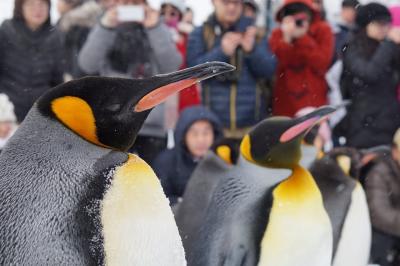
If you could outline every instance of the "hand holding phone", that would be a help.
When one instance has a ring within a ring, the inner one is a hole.
[[[111,7],[113,8],[108,9],[102,17],[100,22],[104,27],[111,28],[115,28],[118,24],[118,16],[117,11],[115,7]]]

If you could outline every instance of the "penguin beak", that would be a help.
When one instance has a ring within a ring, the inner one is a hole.
[[[311,128],[325,119],[332,113],[337,109],[329,106],[325,106],[319,108],[313,112],[302,117],[294,119],[294,125],[286,130],[280,137],[280,142],[284,143],[292,140],[300,136],[304,136]]]
[[[135,106],[135,111],[140,112],[148,110],[165,101],[167,97],[199,82],[223,73],[235,70],[235,67],[226,63],[220,62],[209,62],[179,71],[174,73],[156,76],[158,86],[153,88],[144,95]]]

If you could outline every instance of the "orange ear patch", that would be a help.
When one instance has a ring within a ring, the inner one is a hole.
[[[97,145],[105,147],[100,142],[97,137],[96,130],[95,118],[91,108],[87,102],[80,98],[71,96],[65,96],[52,101],[51,107],[53,112],[56,116],[63,124],[82,137],[87,140]]]
[[[217,147],[216,152],[218,156],[228,164],[232,165],[233,163],[231,159],[231,151],[230,147],[226,145],[222,145],[222,146]]]
[[[255,162],[254,161],[251,155],[251,150],[250,152],[251,146],[250,139],[249,135],[246,135],[243,139],[241,143],[240,148],[241,153],[245,159],[251,162]]]

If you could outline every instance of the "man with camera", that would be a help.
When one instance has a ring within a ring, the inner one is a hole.
[[[242,15],[244,2],[240,0],[213,0],[214,12],[202,26],[195,29],[189,38],[187,60],[189,66],[209,61],[221,61],[233,64],[238,69],[232,74],[227,74],[203,83],[202,93],[203,104],[212,110],[223,122],[225,137],[236,139],[240,139],[249,128],[265,117],[267,112],[265,100],[261,95],[261,91],[258,85],[258,80],[270,78],[275,70],[275,59],[269,51],[266,38],[258,35],[253,19]]]
[[[180,67],[182,60],[169,31],[165,24],[161,22],[159,12],[148,6],[145,0],[109,0],[108,7],[98,24],[93,28],[80,52],[78,61],[82,70],[89,74],[99,74],[103,76],[138,78],[150,77],[156,74],[171,72],[176,70]],[[139,153],[141,157],[150,163],[153,157],[166,146],[166,128],[165,105],[160,105],[155,108],[147,119],[135,143],[135,151]]]
[[[280,27],[274,30],[270,38],[270,45],[272,50],[276,55],[278,59],[278,67],[275,80],[273,110],[274,115],[294,116],[297,111],[305,107],[318,107],[327,103],[327,85],[325,79],[325,75],[331,63],[334,50],[334,37],[330,27],[326,22],[321,19],[319,11],[314,8],[312,0],[286,0],[277,13],[276,20],[280,23]]]

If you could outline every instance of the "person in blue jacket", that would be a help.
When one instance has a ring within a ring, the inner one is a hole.
[[[203,104],[215,113],[222,122],[225,137],[239,139],[244,136],[248,129],[267,116],[266,101],[260,84],[273,76],[276,64],[276,60],[270,51],[265,37],[255,27],[253,18],[243,16],[243,0],[212,0],[215,11],[202,26],[195,29],[189,37],[187,53],[187,64],[191,66],[210,61],[222,61],[236,65],[236,71],[202,83]]]
[[[187,107],[181,114],[177,123],[174,134],[175,146],[173,149],[166,149],[159,154],[152,163],[152,167],[160,180],[165,193],[172,205],[176,204],[183,194],[187,183],[193,171],[199,162],[207,152],[215,141],[222,136],[222,132],[219,120],[214,114],[202,106]]]

